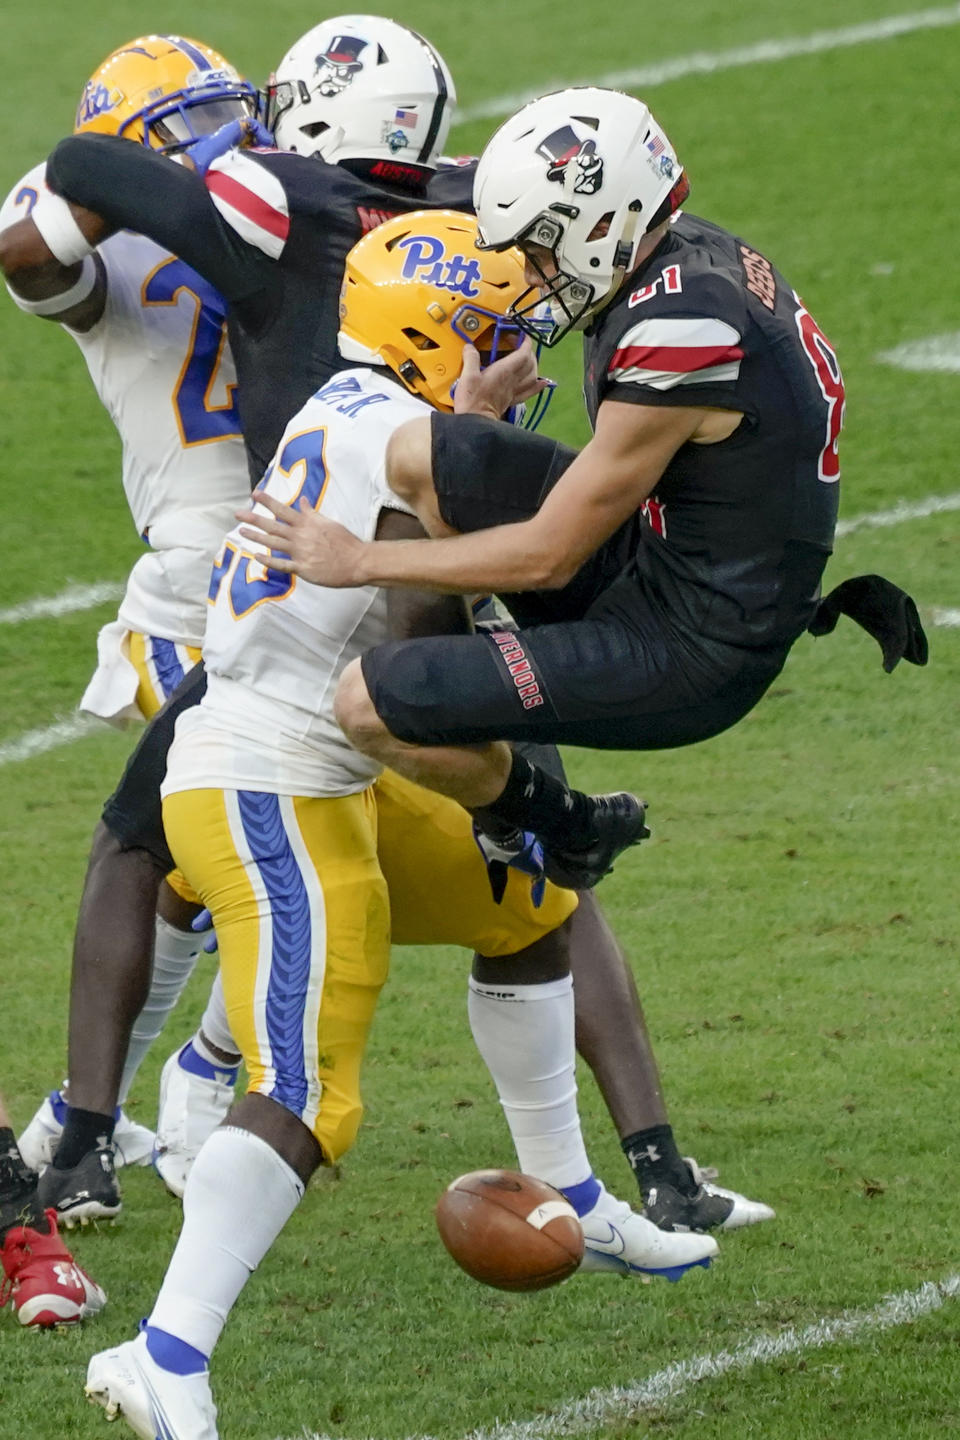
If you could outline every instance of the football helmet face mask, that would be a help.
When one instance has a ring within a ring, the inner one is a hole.
[[[349,15],[332,18],[308,31],[288,50],[267,88],[264,122],[274,132],[278,147],[335,163],[349,159],[391,160],[400,164],[430,166],[444,146],[456,97],[450,72],[442,58],[422,36],[402,25],[376,16]]]
[[[386,221],[364,237],[347,255],[340,305],[339,349],[345,360],[389,367],[407,388],[441,411],[453,410],[453,391],[462,369],[464,344],[476,346],[485,365],[523,342],[524,332],[510,314],[510,306],[526,289],[522,256],[515,249],[483,254],[476,248],[477,228],[474,217],[450,211],[415,212]],[[534,416],[524,417],[525,428],[534,428]]]
[[[690,187],[670,141],[642,102],[616,91],[584,86],[548,95],[525,106],[497,131],[480,157],[473,190],[482,248],[521,247],[541,281],[517,302],[513,314],[522,328],[534,330],[545,345],[552,345],[572,329],[583,329],[609,300],[635,266],[643,235],[666,219],[685,199]],[[549,317],[549,330],[543,334],[544,311]]]
[[[180,153],[230,120],[256,115],[259,93],[217,52],[199,42],[176,36],[150,35],[133,40],[111,54],[87,81],[77,110],[75,133],[102,133],[129,138],[167,154]]]

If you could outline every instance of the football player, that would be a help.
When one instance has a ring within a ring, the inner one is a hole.
[[[457,598],[303,586],[272,569],[268,551],[248,549],[236,528],[227,536],[214,566],[203,655],[209,684],[202,702],[180,715],[163,785],[165,829],[176,861],[210,909],[217,933],[228,1016],[249,1072],[249,1091],[201,1148],[187,1181],[182,1232],[154,1308],[137,1339],[91,1358],[86,1393],[141,1434],[215,1439],[217,1432],[207,1366],[231,1308],[299,1202],[316,1167],[334,1163],[355,1141],[361,1116],[358,1071],[392,942],[458,941],[479,951],[469,993],[474,1036],[497,1084],[522,1168],[562,1189],[585,1226],[585,1268],[629,1268],[673,1277],[716,1252],[710,1236],[665,1233],[613,1200],[594,1176],[583,1145],[576,1105],[573,993],[565,947],[541,942],[564,927],[577,898],[550,885],[535,896],[524,876],[510,872],[499,904],[493,901],[465,812],[454,803],[385,773],[347,745],[332,714],[336,680],[350,660],[391,632],[391,599],[402,607],[404,631],[416,606],[421,629],[469,630],[469,612]],[[469,216],[423,212],[387,221],[348,255],[341,304],[340,353],[362,365],[339,372],[289,421],[255,498],[270,494],[335,515],[356,535],[402,538],[422,534],[420,525],[384,484],[384,454],[396,428],[433,407],[448,410],[466,342],[493,356],[520,331],[502,321],[508,301],[524,289],[522,261],[516,252],[476,259],[476,224]],[[426,247],[435,259],[429,277],[410,259]],[[244,1217],[241,1227],[223,1227],[226,1212]]]
[[[183,462],[197,464],[209,449],[239,454],[237,403],[241,403],[250,474],[257,481],[287,419],[340,363],[336,350],[337,302],[345,254],[364,232],[393,213],[432,203],[425,192],[449,127],[455,94],[445,61],[409,28],[372,17],[349,17],[316,26],[295,43],[278,67],[268,106],[286,155],[256,153],[249,167],[214,168],[207,188],[200,172],[171,164],[154,148],[183,144],[198,127],[199,105],[179,103],[188,77],[203,90],[212,76],[232,74],[225,62],[208,70],[180,52],[187,45],[202,59],[204,48],[182,40],[155,56],[157,108],[143,111],[150,39],[124,48],[91,80],[81,104],[78,134],[110,194],[151,194],[150,214],[100,231],[98,249],[75,257],[64,249],[54,194],[38,189],[42,204],[24,194],[20,220],[0,235],[0,262],[12,290],[50,314],[50,295],[94,284],[78,303],[95,306],[102,252],[134,238],[167,264],[154,285],[173,278],[178,265],[211,310],[205,330],[206,377],[188,368],[173,401],[190,400],[201,421],[224,425],[229,434],[218,444],[193,446]],[[55,1146],[58,1176],[46,1174],[47,1200],[59,1207],[81,1190],[103,1189],[100,1137],[114,1138],[114,1099],[132,1022],[141,1015],[148,986],[156,874],[101,827],[95,835],[75,942],[70,1051],[71,1105],[57,1092],[42,1107],[24,1140],[42,1162]],[[196,1072],[169,1073],[165,1093],[172,1104],[223,1105],[238,1057],[228,1052],[216,994],[205,1017],[200,1052],[186,1058]],[[185,927],[189,912],[167,891],[157,940],[173,952],[168,970],[177,972],[164,993],[155,985],[137,1029],[127,1075],[185,982],[199,943]],[[349,32],[357,54],[349,84],[333,98],[320,93],[314,60]],[[182,290],[175,306],[146,305],[140,297],[142,275],[132,290],[138,320],[172,325],[192,312]],[[469,202],[470,174],[454,168],[442,184],[437,203]],[[223,336],[223,293],[226,297],[241,387],[238,396]],[[121,1156],[151,1137],[120,1119]],[[237,116],[222,99],[208,129]],[[217,542],[231,522],[232,503],[216,522]],[[209,565],[194,601],[203,615]],[[110,1213],[112,1197],[102,1193],[95,1213]],[[103,1010],[104,991],[114,993],[117,1003]],[[179,206],[181,223],[163,235]],[[182,1130],[188,1121],[182,1112],[170,1124]],[[143,354],[134,371],[143,376],[148,368]],[[184,264],[203,257],[200,271]],[[84,321],[71,307],[66,319]]]
[[[355,239],[385,217],[432,199],[463,205],[473,172],[457,167],[431,176],[431,167],[447,133],[452,90],[446,66],[425,42],[387,21],[355,17],[349,22],[329,21],[296,44],[278,69],[268,114],[279,144],[294,153],[247,152],[227,157],[202,179],[108,138],[79,136],[60,145],[50,166],[52,182],[80,205],[63,206],[44,240],[28,222],[20,227],[11,264],[37,266],[55,245],[63,261],[82,258],[91,243],[118,227],[129,226],[181,251],[226,297],[252,475],[258,480],[287,419],[336,368],[337,304],[344,256]],[[712,1193],[679,1153],[668,1122],[654,1061],[630,972],[594,901],[583,902],[574,916],[579,1045],[596,1075],[646,1197],[655,1190],[659,1221],[698,1229],[770,1217],[768,1206],[746,1211],[733,1195]],[[117,945],[102,983],[122,994],[143,962],[146,900],[165,850],[156,797],[164,767],[163,732],[158,728],[140,747],[95,836],[75,949],[75,996],[94,993],[91,939],[105,910],[114,917]],[[123,1054],[134,1007],[118,1002],[100,1026],[97,1047],[84,1044],[83,1003],[72,1006],[70,1068],[75,1096],[104,1126],[113,1107],[115,1056]],[[346,34],[368,43],[354,49],[360,69],[337,97],[319,95],[314,60]],[[114,1178],[104,1170],[102,1153],[96,1164],[84,1156],[83,1189],[94,1185],[105,1211],[120,1204]],[[396,113],[419,97],[400,127],[408,141],[400,147],[395,131]],[[65,1180],[61,1195],[48,1197],[69,1211],[73,1186]],[[170,1071],[178,1091],[193,1083]]]
[[[28,1168],[17,1146],[3,1099],[0,1095],[0,1260],[4,1277],[0,1285],[0,1309],[9,1301],[21,1325],[42,1328],[75,1323],[99,1312],[107,1301],[104,1291],[78,1266],[58,1235],[55,1211],[42,1209],[37,1196],[37,1175]]]
[[[76,266],[49,261],[40,270],[8,269],[8,292],[22,311],[62,325],[83,354],[96,391],[117,429],[122,445],[122,482],[136,530],[150,546],[131,571],[118,617],[99,632],[99,664],[79,707],[112,722],[150,718],[200,656],[211,558],[249,486],[236,402],[236,374],[226,341],[224,304],[211,286],[185,263],[144,236],[126,231],[113,236]],[[75,133],[115,135],[151,153],[182,160],[202,141],[206,151],[229,124],[255,127],[256,90],[207,44],[177,36],[150,35],[131,40],[108,56],[86,83],[78,106]],[[154,967],[149,993],[138,991],[138,1015],[118,1088],[122,1106],[140,1063],[192,973],[200,943],[189,927],[198,907],[165,882],[161,890],[154,940]],[[44,1102],[20,1139],[23,1156],[34,1169],[50,1161],[68,1112],[63,1092],[55,1091]],[[41,163],[14,185],[0,210],[0,231],[52,204]],[[119,1163],[149,1163],[155,1137],[120,1111],[113,1134]],[[104,1131],[78,1107],[56,1164],[70,1170]],[[97,943],[109,947],[111,924],[98,926]],[[93,991],[94,1025],[103,1014],[100,995]]]
[[[475,197],[483,248],[519,245],[526,257],[529,291],[516,308],[517,322],[550,345],[574,329],[586,330],[585,393],[594,436],[580,454],[501,424],[495,367],[474,381],[469,414],[420,419],[398,434],[390,456],[390,483],[413,505],[433,539],[405,545],[360,540],[318,513],[298,513],[267,498],[276,518],[243,532],[288,554],[276,566],[326,585],[420,585],[443,591],[489,590],[504,595],[520,629],[473,636],[423,638],[374,648],[345,672],[338,694],[337,717],[358,748],[472,809],[482,830],[502,849],[530,846],[525,831],[535,831],[547,854],[547,872],[591,883],[641,834],[642,808],[625,793],[597,801],[570,791],[503,742],[528,739],[628,751],[698,743],[732,726],[755,705],[781,670],[791,646],[815,619],[836,520],[844,385],[835,352],[814,319],[771,262],[746,242],[711,223],[677,212],[689,190],[687,178],[668,137],[641,101],[620,92],[584,87],[547,96],[526,106],[494,135],[478,163]],[[914,634],[902,633],[899,654],[923,664],[926,649],[914,610]],[[896,633],[908,597],[888,586],[887,629]]]

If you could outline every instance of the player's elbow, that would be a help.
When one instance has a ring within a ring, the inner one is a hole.
[[[552,547],[530,557],[524,589],[550,591],[564,588],[573,578],[579,568],[578,560]]]

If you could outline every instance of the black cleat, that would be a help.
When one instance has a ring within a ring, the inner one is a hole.
[[[590,796],[593,807],[594,839],[588,847],[581,849],[566,849],[545,845],[544,868],[547,878],[556,884],[574,890],[591,888],[612,871],[614,861],[626,849],[649,837],[651,832],[645,824],[645,803],[629,792]]]
[[[770,1206],[714,1184],[716,1171],[701,1170],[694,1160],[684,1157],[684,1165],[689,1177],[689,1184],[677,1186],[667,1183],[659,1183],[649,1186],[644,1197],[644,1215],[657,1227],[666,1231],[688,1231],[703,1232],[717,1229],[730,1230],[772,1219],[776,1214]]]
[[[693,1195],[686,1195],[672,1185],[660,1183],[650,1187],[645,1198],[643,1213],[658,1228],[669,1232],[680,1231],[703,1232],[718,1228],[723,1228],[735,1206],[732,1199],[710,1193],[701,1185]]]
[[[113,1219],[122,1208],[121,1191],[116,1177],[113,1145],[106,1145],[90,1151],[71,1169],[60,1169],[51,1163],[42,1171],[38,1184],[39,1199],[42,1209],[53,1208],[59,1220],[68,1228],[97,1219]]]

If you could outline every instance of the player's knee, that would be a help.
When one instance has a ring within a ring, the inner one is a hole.
[[[386,477],[389,488],[419,514],[426,500],[432,502],[433,492],[432,467],[432,447],[430,419],[426,417],[408,421],[393,432],[388,443],[386,457]]]
[[[368,691],[359,660],[354,660],[345,669],[339,683],[335,698],[335,718],[346,736],[358,749],[365,751],[388,733],[374,706]]]

